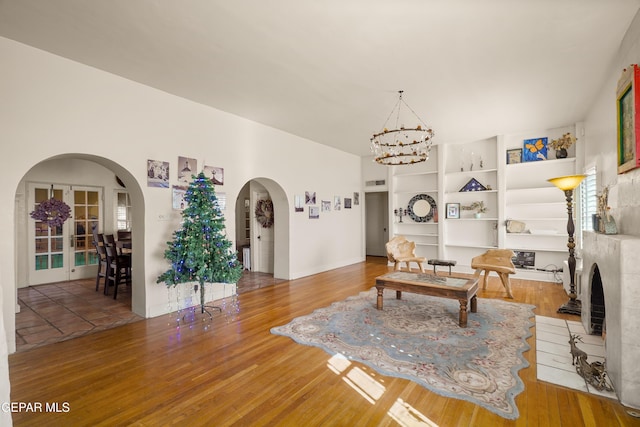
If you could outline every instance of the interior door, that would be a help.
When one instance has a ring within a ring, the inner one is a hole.
[[[101,208],[100,203],[102,199],[101,189],[93,187],[75,187],[54,184],[30,183],[29,188],[29,212],[36,208],[38,204],[53,197],[64,202],[71,207],[71,216],[62,226],[50,227],[44,222],[35,220],[29,216],[28,221],[28,234],[29,268],[28,281],[29,285],[57,282],[95,276],[97,265],[97,257],[92,244],[92,231],[94,226],[99,226],[101,219]]]
[[[387,256],[385,245],[389,240],[388,225],[388,192],[374,192],[372,193],[365,193],[365,209],[366,255],[373,256]]]
[[[255,215],[253,215],[252,227],[254,238],[251,245],[252,251],[252,271],[268,273],[273,274],[274,258],[274,238],[273,225],[269,228],[263,228],[261,224],[257,222]],[[263,200],[270,199],[269,192],[255,192],[253,197],[254,201],[253,206],[255,207],[258,200]]]

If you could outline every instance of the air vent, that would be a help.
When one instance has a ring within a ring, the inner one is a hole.
[[[386,184],[386,180],[374,180],[370,181],[366,181],[365,184],[367,187],[372,186],[382,186]]]

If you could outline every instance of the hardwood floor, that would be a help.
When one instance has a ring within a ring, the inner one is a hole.
[[[410,381],[376,374],[372,377],[385,387],[382,396],[372,404],[327,366],[330,355],[317,348],[297,344],[288,338],[270,334],[270,328],[287,323],[294,318],[373,287],[375,277],[387,271],[386,258],[370,258],[365,262],[247,292],[238,296],[240,312],[234,321],[217,314],[211,322],[203,319],[177,329],[168,316],[136,322],[105,331],[11,355],[9,359],[12,402],[58,403],[62,413],[22,412],[13,414],[14,425],[112,426],[117,425],[157,426],[161,425],[336,426],[399,425],[390,415],[391,408],[402,404],[441,426],[625,426],[640,425],[617,401],[570,390],[535,380],[535,333],[528,341],[531,349],[524,354],[531,365],[519,372],[526,390],[515,398],[521,415],[517,421],[507,420],[469,402],[439,396]],[[513,279],[512,285],[515,301],[537,305],[536,314],[571,319],[576,316],[555,314],[556,308],[567,299],[561,285]],[[480,298],[503,298],[504,292],[497,277],[492,277],[488,289],[479,293]],[[365,365],[353,364],[368,373],[375,373]]]

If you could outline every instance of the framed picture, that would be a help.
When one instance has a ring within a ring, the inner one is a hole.
[[[523,149],[520,148],[516,149],[511,149],[507,150],[506,155],[506,160],[507,164],[514,164],[521,163],[522,161],[522,150]]]
[[[319,217],[319,207],[317,206],[310,206],[309,209],[309,218],[312,219],[318,219]]]
[[[639,157],[640,149],[640,136],[636,132],[636,128],[640,123],[637,116],[640,111],[640,96],[637,95],[640,89],[636,86],[639,82],[640,72],[638,65],[634,64],[624,70],[618,84],[616,95],[617,103],[617,147],[618,157],[617,170],[618,174],[625,173],[640,166],[640,161]]]
[[[459,219],[460,217],[460,203],[447,203],[446,206],[446,218],[451,219]]]
[[[547,148],[548,138],[544,137],[545,138],[540,138],[530,139],[524,140],[524,144],[522,154],[522,161],[525,162],[538,161],[543,160],[547,160]]]
[[[156,187],[169,188],[169,162],[167,162],[156,160],[147,160],[147,182],[149,187]]]
[[[197,160],[194,158],[190,158],[179,156],[178,159],[178,181],[184,183],[190,183],[192,180],[192,175],[197,175]]]
[[[211,180],[214,185],[224,185],[224,169],[220,167],[207,166],[205,165],[203,169],[205,176]]]

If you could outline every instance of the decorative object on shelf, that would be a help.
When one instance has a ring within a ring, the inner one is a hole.
[[[459,219],[460,217],[460,204],[458,203],[447,203],[446,206],[446,218],[449,219]]]
[[[481,191],[486,191],[487,189],[486,187],[474,178],[472,178],[458,191],[460,192]]]
[[[576,261],[574,253],[575,249],[575,244],[574,237],[575,227],[573,219],[573,191],[587,175],[572,175],[553,178],[548,180],[565,193],[567,204],[568,220],[567,225],[569,257],[568,261],[570,280],[570,292],[569,294],[570,300],[559,308],[557,312],[561,313],[581,315],[581,305],[577,298],[575,286],[575,279]]]
[[[526,225],[524,222],[513,220],[507,220],[506,223],[506,229],[507,233],[525,233],[526,231]]]
[[[409,215],[407,209],[394,209],[394,215],[395,215],[399,217],[399,223],[401,223],[404,221],[402,220],[403,216]]]
[[[36,208],[30,214],[31,218],[46,223],[49,228],[59,227],[63,225],[66,220],[70,218],[71,214],[71,208],[64,201],[58,200],[52,197],[50,199],[40,202]]]
[[[399,91],[399,99],[386,121],[381,132],[375,133],[370,140],[371,146],[371,150],[375,157],[375,161],[380,164],[393,166],[394,165],[405,165],[423,162],[428,160],[434,134],[433,129],[425,124],[407,104],[403,99],[403,90]],[[406,128],[403,122],[401,122],[401,110],[403,104],[417,119],[419,123],[413,128]],[[395,128],[391,129],[387,129],[387,123],[396,110],[397,108]]]
[[[606,208],[606,212],[603,218],[604,226],[604,233],[609,235],[613,235],[618,233],[616,224],[614,219],[611,215],[610,210],[611,209],[609,206]]]
[[[462,206],[461,209],[466,210],[475,210],[475,216],[476,218],[480,218],[484,212],[485,214],[487,210],[487,207],[485,206],[483,201],[477,201],[475,202],[474,202],[470,205]]]
[[[522,150],[523,149],[520,148],[516,149],[510,149],[506,151],[507,159],[507,164],[517,164],[522,162]]]
[[[547,146],[548,138],[544,137],[545,138],[539,138],[524,140],[523,157],[523,161],[527,162],[543,160],[547,160]]]
[[[640,122],[638,116],[640,112],[640,97],[638,84],[640,84],[640,70],[637,64],[631,64],[628,68],[624,69],[617,85],[616,95],[617,105],[617,147],[618,157],[617,170],[618,174],[625,173],[633,169],[640,167],[640,135],[636,135],[636,127]]]
[[[565,158],[569,155],[567,151],[578,139],[570,133],[563,134],[562,137],[552,141],[549,145],[551,148],[555,150],[557,159]]]
[[[272,200],[268,199],[264,199],[262,200],[258,200],[256,204],[255,212],[257,223],[261,224],[262,228],[270,228],[273,226],[274,220],[273,204]]]
[[[437,209],[437,205],[434,199],[430,195],[424,194],[418,194],[410,199],[408,206],[408,214],[413,221],[421,223],[422,222],[426,222],[432,219]]]

